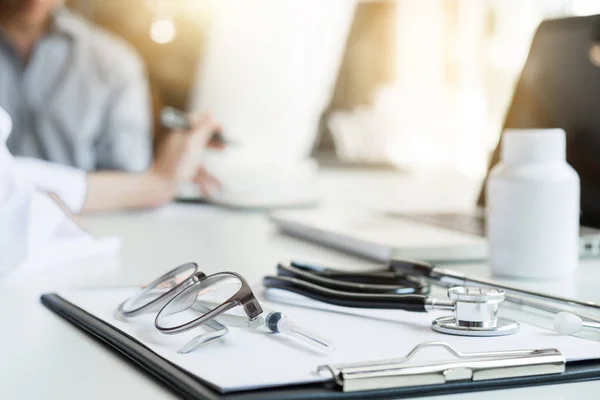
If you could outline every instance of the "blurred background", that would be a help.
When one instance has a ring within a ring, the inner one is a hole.
[[[496,146],[505,113],[536,27],[543,19],[600,13],[600,0],[363,0],[358,3],[331,99],[323,112],[312,152],[318,158],[350,165],[367,165],[406,168],[455,169],[471,176],[484,176],[490,151]],[[164,104],[187,110],[194,96],[196,74],[203,60],[204,41],[216,0],[68,0],[67,5],[77,12],[123,37],[135,47],[147,64],[156,111]]]

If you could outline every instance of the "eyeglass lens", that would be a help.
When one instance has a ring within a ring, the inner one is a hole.
[[[180,294],[165,306],[159,315],[157,322],[160,327],[166,329],[172,329],[192,322],[211,312],[234,297],[240,290],[244,283],[236,276],[223,273],[209,276],[202,280],[195,283]],[[195,304],[199,304],[204,307],[191,307]]]
[[[122,307],[123,313],[130,313],[144,308],[150,304],[156,302],[152,307],[145,310],[146,312],[155,311],[161,308],[171,297],[164,296],[190,278],[198,269],[197,264],[193,263],[187,263],[173,269],[157,279],[142,289],[136,294],[123,303]],[[191,280],[187,285],[182,285],[174,295],[185,289],[185,287],[192,284]],[[157,302],[163,296],[165,301]]]

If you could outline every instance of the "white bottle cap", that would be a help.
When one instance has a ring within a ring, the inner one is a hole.
[[[541,162],[560,161],[566,159],[566,135],[564,130],[560,129],[508,129],[504,131],[502,142],[502,162],[506,164],[517,164],[529,162]]]

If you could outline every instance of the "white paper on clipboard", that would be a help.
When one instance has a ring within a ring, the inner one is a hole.
[[[193,330],[180,335],[163,335],[153,327],[154,315],[141,316],[127,321],[115,318],[115,310],[119,303],[133,294],[135,289],[128,288],[58,293],[61,297],[133,337],[157,354],[174,363],[213,386],[223,393],[324,381],[331,377],[317,375],[316,367],[324,364],[373,360],[401,357],[418,344],[429,341],[444,341],[460,351],[469,352],[529,349],[558,348],[569,361],[600,358],[600,343],[569,336],[560,336],[550,331],[522,323],[520,332],[512,336],[496,337],[465,337],[446,335],[432,331],[430,325],[432,320],[445,312],[417,313],[382,310],[362,311],[363,316],[293,306],[284,304],[267,304],[272,307],[287,314],[298,323],[312,329],[318,333],[333,340],[337,348],[334,354],[330,356],[320,354],[301,348],[281,335],[258,332],[230,326],[230,333],[221,341],[201,348],[189,354],[178,354],[177,350],[198,333]],[[427,362],[447,360],[444,353],[426,351],[418,356],[419,361]]]

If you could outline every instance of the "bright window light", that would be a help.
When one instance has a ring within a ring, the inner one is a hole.
[[[174,38],[176,34],[176,29],[174,24],[171,19],[156,19],[152,24],[150,30],[150,36],[153,41],[157,43],[163,44],[171,42]]]
[[[576,15],[590,15],[600,13],[600,2],[597,0],[573,0],[572,6],[573,14]]]

